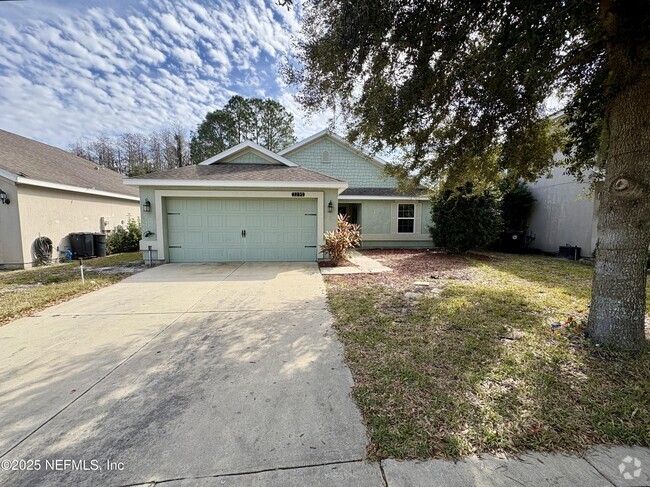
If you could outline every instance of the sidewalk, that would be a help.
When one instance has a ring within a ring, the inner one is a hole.
[[[519,459],[485,455],[479,457],[472,457],[456,462],[443,460],[409,461],[383,460],[381,464],[387,487],[468,487],[472,486],[483,487],[529,486],[534,487],[550,486],[557,487],[646,487],[650,486],[650,448],[636,447],[598,447],[591,450],[581,457],[561,454],[546,454],[534,453],[522,455]]]
[[[650,487],[650,448],[631,447],[617,447],[609,448],[597,447],[582,456],[537,453],[521,455],[518,459],[484,455],[456,462],[443,460],[415,461],[385,460],[381,462],[369,462],[359,459],[316,465],[305,465],[300,467],[269,469],[255,472],[165,481],[165,487],[258,487],[301,487],[315,485],[322,487],[613,487]],[[142,484],[142,487],[156,487],[157,483]]]
[[[354,249],[349,252],[349,256],[348,260],[354,265],[349,267],[321,267],[321,274],[326,275],[359,274],[366,273],[375,273],[392,272],[391,268],[385,266],[376,260],[364,255]]]

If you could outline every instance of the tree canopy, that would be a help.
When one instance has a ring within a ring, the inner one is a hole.
[[[453,187],[468,180],[494,178],[504,167],[532,181],[551,165],[554,152],[563,144],[574,173],[594,165],[600,139],[606,99],[624,79],[607,84],[608,67],[605,57],[605,41],[597,1],[549,1],[515,0],[489,3],[460,0],[449,2],[370,0],[319,0],[306,5],[301,39],[298,43],[298,64],[286,70],[288,80],[301,85],[300,101],[307,109],[318,110],[334,100],[346,118],[350,137],[379,150],[404,149],[404,173],[446,181]],[[549,131],[553,123],[544,104],[552,94],[562,100],[565,115],[558,122],[570,135],[562,139],[560,130]],[[643,2],[627,2],[625,15],[638,17],[648,36],[648,9]],[[620,34],[638,37],[638,32]]]
[[[277,152],[294,143],[296,139],[294,129],[294,117],[280,103],[272,99],[246,98],[237,95],[232,97],[224,107],[208,113],[192,135],[190,147],[192,160],[196,164],[245,140],[250,140],[272,151]]]
[[[139,133],[123,133],[113,137],[102,135],[94,139],[81,139],[69,146],[69,151],[76,155],[87,159],[99,165],[107,167],[127,176],[133,177],[152,172],[176,168],[189,164],[189,148],[187,130],[178,123],[173,124],[146,135]]]
[[[377,150],[400,149],[405,157],[391,170],[395,175],[439,182],[441,187],[454,188],[472,180],[476,191],[494,181],[507,169],[511,177],[534,180],[555,163],[557,149],[564,151],[563,163],[580,178],[588,168],[597,168],[604,178],[599,207],[597,256],[588,333],[596,342],[631,349],[644,348],[646,266],[650,234],[650,2],[618,0],[512,0],[497,2],[409,0],[314,0],[303,5],[303,28],[297,43],[297,57],[284,68],[287,80],[300,86],[299,100],[306,109],[316,111],[333,104],[346,121],[349,137]],[[549,99],[564,111],[562,117],[550,118]]]

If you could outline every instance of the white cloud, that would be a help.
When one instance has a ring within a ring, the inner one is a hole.
[[[168,32],[182,36],[192,36],[192,31],[184,25],[180,24],[172,14],[166,13],[160,16],[160,20],[163,27]]]
[[[325,127],[330,113],[306,118],[289,91],[278,82],[277,67],[280,60],[291,48],[291,37],[299,27],[296,11],[288,11],[266,0],[248,0],[237,6],[229,1],[202,3],[196,0],[143,0],[136,5],[107,1],[105,6],[98,0],[88,9],[81,0],[72,1],[60,6],[43,0],[34,0],[28,9],[0,1],[0,128],[63,147],[80,138],[131,131],[148,133],[178,119],[192,129],[207,112],[223,105],[233,93],[245,96],[274,96],[296,116],[296,133],[301,138]]]
[[[173,54],[180,60],[187,64],[191,64],[201,66],[202,62],[201,57],[193,50],[177,46],[172,49]]]
[[[277,100],[290,111],[294,115],[296,136],[300,139],[311,135],[332,125],[333,113],[329,110],[321,113],[313,114],[307,114],[300,106],[295,99],[293,92],[285,89]]]

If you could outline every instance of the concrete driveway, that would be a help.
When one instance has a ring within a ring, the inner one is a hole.
[[[367,440],[361,417],[350,396],[352,377],[342,358],[342,348],[332,330],[322,279],[315,264],[171,264],[144,271],[115,285],[47,309],[33,317],[21,319],[0,328],[0,485],[136,485],[164,481],[172,485],[384,485],[378,465],[363,462]]]

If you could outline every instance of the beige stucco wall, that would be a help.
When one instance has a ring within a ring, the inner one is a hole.
[[[530,246],[548,252],[557,252],[560,246],[568,244],[581,247],[581,254],[586,257],[590,257],[595,247],[596,236],[595,231],[595,212],[594,201],[589,192],[588,185],[577,182],[573,176],[564,174],[565,169],[561,167],[555,167],[552,172],[550,178],[541,178],[529,186],[535,199],[529,222],[529,230],[537,236]]]
[[[21,236],[20,223],[17,200],[17,192],[15,183],[0,177],[0,190],[6,192],[10,202],[9,204],[0,204],[0,268],[22,267],[22,257]]]
[[[72,232],[102,232],[102,217],[108,221],[107,230],[112,230],[125,223],[129,217],[139,218],[139,202],[122,199],[23,185],[19,185],[17,199],[22,240],[21,250],[23,262],[28,265],[33,262],[32,247],[34,240],[40,236],[46,236],[52,240],[54,248],[53,256],[57,258],[56,248],[65,249],[69,244],[67,235]]]

